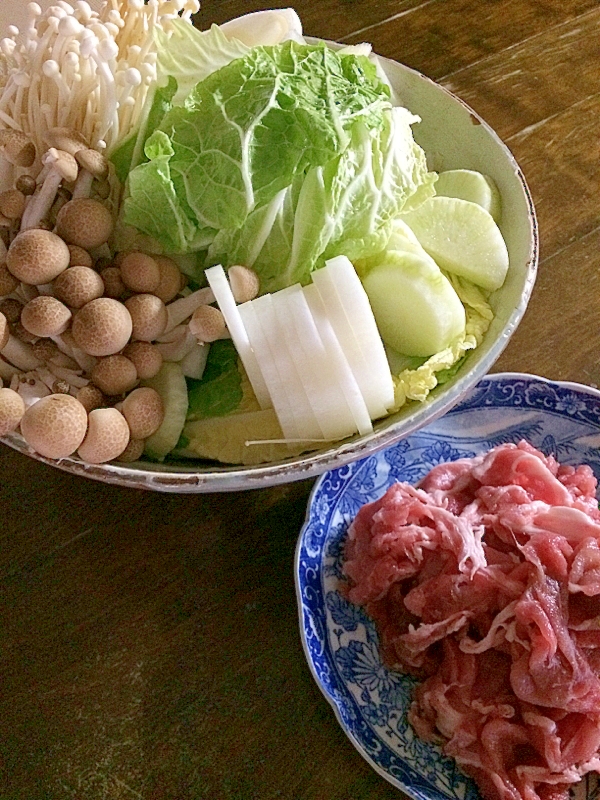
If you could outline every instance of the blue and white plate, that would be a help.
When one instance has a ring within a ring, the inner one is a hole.
[[[324,474],[315,485],[297,547],[295,571],[302,640],[310,669],[344,730],[358,750],[383,777],[416,800],[474,800],[479,796],[475,784],[458,770],[453,760],[443,756],[439,748],[417,738],[406,718],[415,680],[387,669],[380,659],[377,631],[363,609],[348,602],[340,591],[343,549],[348,525],[362,505],[380,497],[395,480],[414,483],[439,463],[477,455],[499,444],[525,439],[539,449],[566,464],[588,463],[600,480],[600,391],[576,384],[550,382],[542,378],[521,374],[496,374],[483,379],[465,400],[438,420],[391,447],[362,460]],[[594,800],[600,795],[595,779],[579,784],[577,796]]]

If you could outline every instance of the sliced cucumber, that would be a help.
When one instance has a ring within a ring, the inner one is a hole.
[[[490,214],[477,204],[469,201],[451,197],[436,196],[429,199],[416,209],[402,215],[402,219],[409,225],[423,247],[442,269],[465,278],[487,290],[494,291],[504,283],[509,264],[508,252],[500,230]]]
[[[501,200],[499,191],[494,181],[489,176],[474,170],[458,169],[441,172],[435,184],[436,194],[443,196],[453,197],[474,202],[486,210],[498,224],[501,214]]]
[[[185,424],[188,407],[188,397],[186,380],[180,364],[175,362],[164,362],[156,377],[143,381],[142,385],[150,387],[156,390],[162,399],[165,413],[163,421],[158,430],[146,440],[144,452],[152,459],[162,461],[168,453],[176,447]]]

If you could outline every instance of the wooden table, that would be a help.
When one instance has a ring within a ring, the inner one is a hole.
[[[72,477],[0,446],[0,800],[164,800],[391,800],[400,794],[365,763],[342,732],[306,667],[299,638],[293,575],[293,554],[312,482],[231,495],[166,496],[116,488]],[[495,369],[533,372],[552,378],[600,385],[600,135],[600,9],[594,0],[321,0],[301,5],[306,33],[351,43],[369,40],[377,52],[412,66],[450,88],[472,105],[507,142],[526,174],[537,208],[541,237],[540,275],[526,316]],[[202,27],[261,7],[259,0],[206,0],[197,22]]]

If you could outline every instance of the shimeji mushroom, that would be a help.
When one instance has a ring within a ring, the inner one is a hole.
[[[75,157],[80,167],[80,171],[76,182],[73,188],[72,198],[89,197],[91,192],[94,179],[104,179],[108,174],[108,162],[104,154],[94,149],[81,149],[76,153]]]
[[[109,266],[102,270],[99,273],[104,285],[104,292],[106,296],[116,299],[122,297],[127,290],[122,280],[120,270],[117,266]]]
[[[52,391],[36,372],[20,373],[17,379],[13,378],[11,384],[11,388],[17,392],[23,400],[26,408],[28,408],[37,402],[42,398],[50,395]]]
[[[13,431],[18,427],[25,412],[25,404],[21,396],[15,391],[9,388],[0,388],[0,436],[4,436]]]
[[[91,380],[105,395],[114,396],[123,394],[131,390],[136,385],[138,378],[136,367],[127,357],[121,354],[114,354],[101,359],[97,363],[91,373]]]
[[[31,198],[21,219],[21,231],[33,228],[37,228],[40,222],[47,217],[57,196],[57,192],[63,180],[69,182],[75,181],[78,174],[78,165],[74,157],[65,151],[51,148],[42,156],[42,163],[49,168],[39,191]]]
[[[129,426],[132,438],[137,439],[143,439],[147,438],[156,432],[164,420],[164,408],[162,400],[157,391],[149,387],[141,387],[132,391],[124,400],[122,406],[122,412]]]
[[[21,323],[27,331],[37,337],[52,337],[61,335],[68,327],[72,317],[71,312],[67,306],[55,297],[49,296],[40,296],[33,299],[23,307],[21,314]]]
[[[76,394],[76,399],[80,401],[88,413],[95,409],[106,405],[106,399],[105,397],[99,388],[90,383],[79,389]]]
[[[8,188],[12,182],[14,171],[14,166],[19,167],[28,168],[32,166],[36,157],[36,149],[34,144],[27,135],[19,131],[12,129],[5,129],[0,131],[0,188]]]
[[[30,406],[25,412],[21,421],[21,432],[28,445],[35,451],[48,458],[56,459],[70,456],[77,450],[83,441],[87,431],[88,415],[82,404],[70,395],[62,394],[51,394]]]
[[[68,247],[70,255],[69,265],[70,267],[77,266],[84,266],[92,268],[94,265],[94,261],[92,257],[88,252],[88,251],[78,246],[69,244]]]
[[[76,245],[87,250],[94,250],[107,242],[112,232],[114,225],[113,218],[109,210],[100,202],[92,198],[77,198],[69,201],[61,208],[57,216],[56,223],[57,234],[68,244]]]
[[[132,333],[132,317],[125,305],[114,299],[103,297],[94,300],[84,306],[74,316],[71,332],[78,347],[89,355],[98,357],[111,355],[119,352],[127,345]]]
[[[161,274],[159,266],[156,260],[151,256],[141,252],[133,251],[125,255],[120,264],[120,270],[121,278],[125,286],[133,292],[144,293],[154,293],[158,287],[161,279]]]
[[[85,462],[93,464],[105,463],[118,457],[126,448],[130,438],[130,431],[125,417],[115,408],[101,408],[93,410],[89,413],[87,434],[77,451],[80,458]]]
[[[102,297],[104,293],[104,282],[98,273],[90,267],[82,266],[75,266],[69,268],[60,274],[53,282],[53,291],[58,298],[72,308],[78,309],[95,299]]]
[[[131,463],[139,460],[143,454],[145,446],[145,441],[137,439],[131,438],[126,448],[116,459],[116,461],[124,463]]]
[[[153,341],[164,332],[167,324],[167,309],[164,303],[157,297],[151,294],[137,294],[127,299],[124,304],[131,316],[133,327],[132,335],[135,340],[149,342]]]
[[[64,241],[54,233],[40,229],[31,229],[19,233],[11,243],[6,256],[6,265],[11,274],[24,284],[34,285],[47,284],[53,280],[67,268],[70,256],[68,248]]]
[[[0,264],[0,297],[4,297],[12,293],[19,285],[19,281],[10,272],[5,264]]]
[[[193,292],[185,297],[179,298],[170,303],[166,307],[168,317],[164,332],[169,332],[189,318],[190,318],[197,308],[203,305],[207,305],[215,302],[215,298],[211,288],[206,287]]]
[[[177,264],[171,259],[165,256],[157,255],[153,257],[159,268],[160,277],[158,285],[153,291],[164,303],[170,303],[182,289],[182,274]]]
[[[148,342],[138,341],[130,343],[124,350],[123,354],[134,363],[139,379],[146,380],[155,377],[159,372],[163,362],[162,355],[155,345]]]
[[[19,220],[22,216],[25,208],[26,198],[22,192],[15,188],[4,191],[0,193],[0,214],[12,221]]]
[[[206,305],[208,306],[200,306],[193,314],[189,323],[189,330],[197,339],[200,343],[210,343],[227,336],[225,319],[221,311],[214,306]]]
[[[253,270],[243,266],[236,265],[228,268],[228,275],[231,291],[237,303],[241,304],[255,299],[259,293],[259,279],[257,273]]]

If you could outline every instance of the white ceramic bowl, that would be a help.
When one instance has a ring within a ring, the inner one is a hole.
[[[139,462],[127,465],[108,464],[97,466],[86,464],[74,458],[52,461],[32,452],[19,434],[9,435],[2,440],[20,452],[69,472],[112,484],[169,492],[211,492],[250,489],[289,482],[317,475],[387,447],[423,427],[449,410],[485,375],[502,352],[523,316],[534,284],[538,255],[537,229],[533,203],[523,175],[511,153],[494,132],[478,115],[457,97],[417,72],[393,61],[381,59],[382,64],[401,103],[420,116],[423,121],[414,127],[415,138],[432,159],[435,170],[463,168],[479,170],[491,176],[497,184],[501,195],[503,212],[500,226],[508,248],[510,265],[506,282],[490,299],[495,316],[482,344],[468,356],[452,380],[432,392],[424,404],[413,403],[375,424],[373,434],[356,436],[339,445],[283,461],[249,467],[221,466],[206,462],[184,460],[162,464]]]

